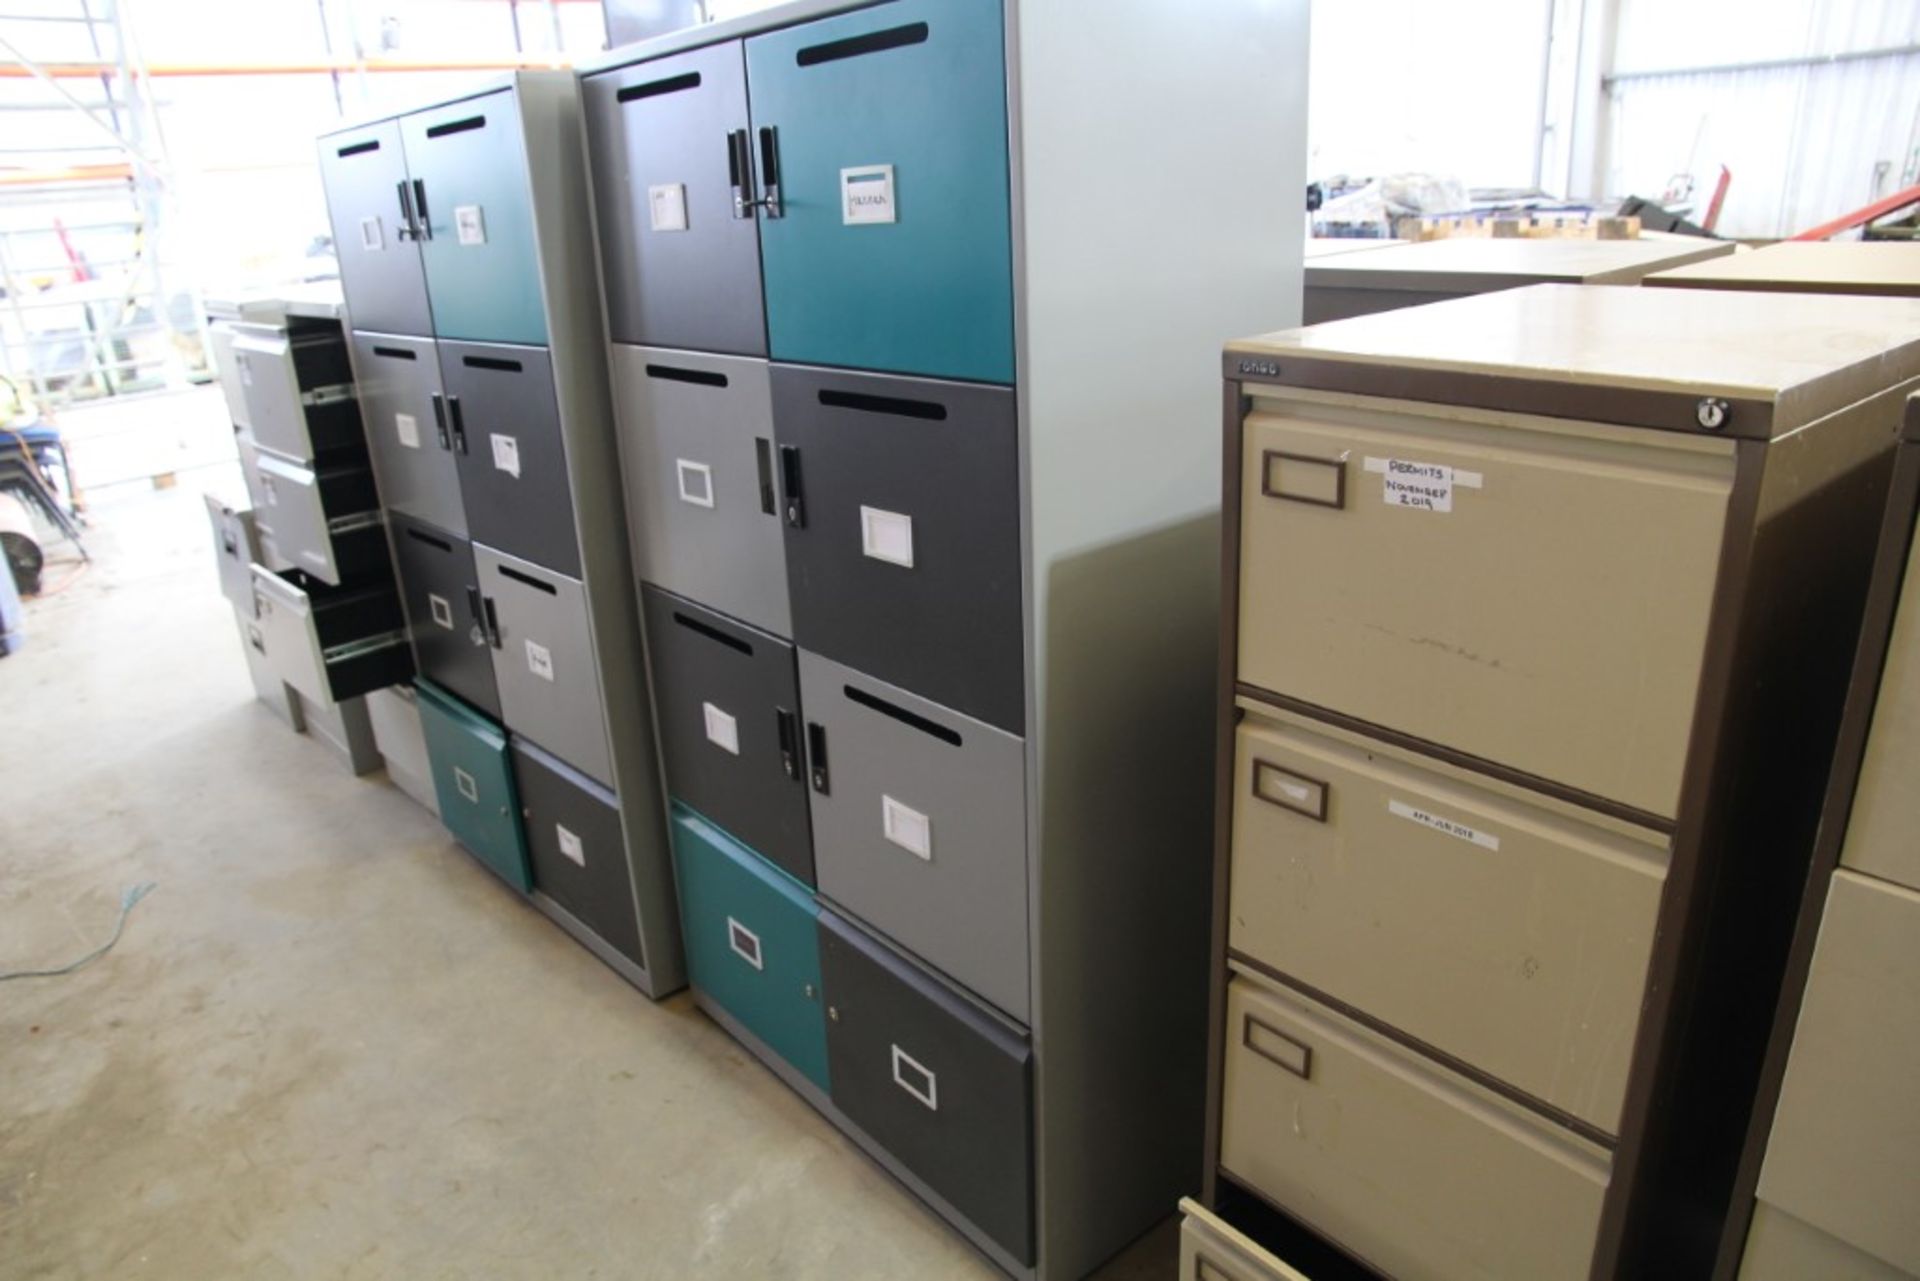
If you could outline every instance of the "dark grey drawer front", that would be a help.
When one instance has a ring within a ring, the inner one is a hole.
[[[930,976],[828,911],[820,916],[822,984],[828,1003],[828,1053],[833,1102],[857,1125],[1010,1254],[1032,1262],[1031,1054],[1028,1045]]]
[[[643,590],[645,622],[669,792],[741,842],[809,885],[814,882],[814,860],[803,764],[802,725],[794,651],[792,644],[648,585]]]
[[[776,365],[772,369],[775,428],[782,455],[789,581],[795,640],[800,646],[1018,735],[1024,731],[1024,704],[1019,472],[1014,396],[1008,389]]]
[[[645,964],[617,798],[609,790],[517,735],[512,741],[512,758],[535,888],[541,890],[625,956],[644,968]]]
[[[467,533],[454,445],[448,421],[435,342],[431,339],[355,331],[352,338],[366,436],[380,484],[381,499],[388,510],[402,513],[464,538]]]
[[[548,352],[544,348],[444,341],[439,346],[467,526],[471,540],[577,579],[581,571],[564,447]]]
[[[421,673],[497,719],[501,713],[492,654],[486,633],[477,573],[470,544],[466,540],[396,513],[391,516],[393,544],[415,657]]]

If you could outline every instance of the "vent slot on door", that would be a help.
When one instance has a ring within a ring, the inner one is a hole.
[[[498,572],[503,576],[550,595],[558,595],[558,587],[505,565],[499,565]]]
[[[391,347],[375,346],[370,350],[376,355],[380,357],[413,361],[417,359],[417,353],[411,350]]]
[[[851,701],[898,721],[955,747],[962,746],[963,738],[958,732],[850,685],[845,685],[842,690]]]
[[[382,144],[377,140],[369,140],[343,146],[337,149],[337,155],[341,158],[346,158],[378,150]]]
[[[695,88],[701,84],[701,75],[698,71],[625,87],[616,92],[616,100],[622,103],[659,96]]]
[[[482,128],[486,126],[486,116],[480,115],[428,127],[425,132],[427,138],[432,139]]]
[[[518,373],[524,371],[524,364],[516,360],[477,356],[462,356],[462,362],[465,367],[486,370]]]
[[[806,67],[924,43],[929,37],[929,25],[923,21],[817,45],[804,47],[796,53],[797,66]]]
[[[674,611],[672,616],[676,624],[750,657],[754,654],[752,645],[745,641],[730,635],[682,612]]]
[[[644,369],[649,378],[720,388],[729,386],[729,378],[724,373],[648,363]]]
[[[404,530],[407,537],[413,540],[437,549],[444,553],[451,553],[453,549],[450,543],[419,530],[409,527]]]
[[[817,394],[819,403],[827,407],[913,418],[932,421],[944,421],[949,414],[945,405],[932,402],[827,389],[822,389]]]

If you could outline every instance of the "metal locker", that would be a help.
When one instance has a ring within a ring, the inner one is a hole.
[[[448,415],[469,533],[471,539],[578,579],[581,571],[570,486],[549,353],[539,348],[444,342],[439,344]]]
[[[689,979],[707,998],[714,1000],[785,1061],[822,1090],[829,1089],[827,1034],[823,1004],[817,904],[806,890],[692,810],[677,803],[672,806],[671,826]]]
[[[501,711],[490,642],[472,549],[466,540],[395,512],[389,517],[395,561],[416,660],[421,673],[489,715],[499,719]]]
[[[476,543],[473,548],[505,725],[607,786],[613,786],[604,698],[588,621],[585,592],[581,582]]]
[[[1450,1281],[1467,1276],[1497,1281],[1586,1281],[1611,1165],[1606,1151],[1298,995],[1271,990],[1238,973],[1228,983],[1220,1160],[1224,1170],[1385,1274],[1407,1281]]]
[[[406,115],[400,122],[421,234],[419,240],[436,337],[540,345],[548,341],[519,103],[510,89]],[[388,328],[357,317],[356,322],[370,328]]]
[[[1306,722],[1242,701],[1236,744],[1228,945],[1236,955],[1332,997],[1609,1134],[1618,1131],[1667,869],[1667,839],[1499,784],[1479,783],[1377,741],[1337,737]]]
[[[922,970],[828,910],[819,916],[822,979],[828,1007],[827,1043],[833,1102],[850,1120],[1005,1251],[1024,1263],[1033,1261],[1031,1118],[1031,1049],[1026,1041]]]
[[[322,137],[319,142],[320,166],[342,285],[351,302],[354,323],[383,332],[425,335],[433,332],[424,273],[417,242],[423,226],[414,201],[418,186],[409,175],[398,121],[387,121]]]
[[[968,0],[898,0],[756,36],[746,42],[762,212],[760,230],[770,353],[774,359],[1003,383],[1014,380],[1012,273],[1002,7]]]
[[[772,383],[786,531],[788,577],[796,644],[1017,735],[1024,727],[1020,488],[1014,396],[1004,389],[774,365]]]
[[[798,661],[819,891],[965,987],[1023,1023],[1030,1018],[1028,887],[1024,743],[1017,738],[803,650]]]
[[[530,890],[532,882],[506,732],[431,683],[423,680],[416,682],[418,705],[442,821],[452,835],[485,866],[522,893]]]
[[[1733,476],[1731,440],[1509,416],[1498,423],[1446,407],[1355,408],[1263,394],[1244,422],[1238,670],[1240,681],[1665,818],[1675,816],[1702,666]]]
[[[356,331],[352,336],[362,416],[385,507],[464,538],[468,534],[453,440],[443,392],[437,348],[432,339]]]
[[[745,73],[741,43],[736,40],[583,78],[581,86],[596,201],[609,334],[614,343],[764,356],[766,347]]]
[[[740,624],[686,600],[645,585],[643,607],[662,753],[670,795],[693,808],[796,878],[812,885],[815,873],[806,784],[803,777],[802,716],[793,645],[780,638]]]
[[[620,446],[640,578],[783,637],[792,632],[768,367],[762,360],[614,346],[611,365],[621,434]]]
[[[512,736],[513,764],[534,888],[540,890],[624,956],[643,968],[645,963],[619,806],[613,793],[523,738]]]

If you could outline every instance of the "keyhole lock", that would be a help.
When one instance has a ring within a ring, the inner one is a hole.
[[[1696,419],[1700,426],[1707,430],[1718,430],[1726,423],[1730,410],[1730,404],[1726,399],[1709,397],[1700,399],[1696,407]]]

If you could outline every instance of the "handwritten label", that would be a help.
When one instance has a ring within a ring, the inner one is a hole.
[[[1443,513],[1451,513],[1455,489],[1481,489],[1485,480],[1480,473],[1458,469],[1445,465],[1389,458],[1367,457],[1364,461],[1365,471],[1383,476],[1383,498],[1387,505]]]
[[[1495,851],[1501,847],[1498,838],[1450,819],[1445,818],[1398,800],[1389,800],[1387,807],[1392,815],[1421,825],[1446,835]]]
[[[551,653],[549,649],[531,640],[526,640],[525,645],[528,666],[533,675],[552,682],[555,678]]]
[[[897,221],[894,187],[894,167],[890,164],[845,168],[840,171],[844,225],[875,224],[891,224]]]
[[[518,479],[521,474],[517,437],[495,433],[490,436],[493,463],[497,469]]]
[[[487,239],[482,207],[478,205],[456,206],[453,210],[458,244],[465,246],[483,246]]]
[[[685,188],[684,184],[675,183],[650,186],[648,190],[649,218],[650,229],[655,232],[683,232],[689,228]]]

